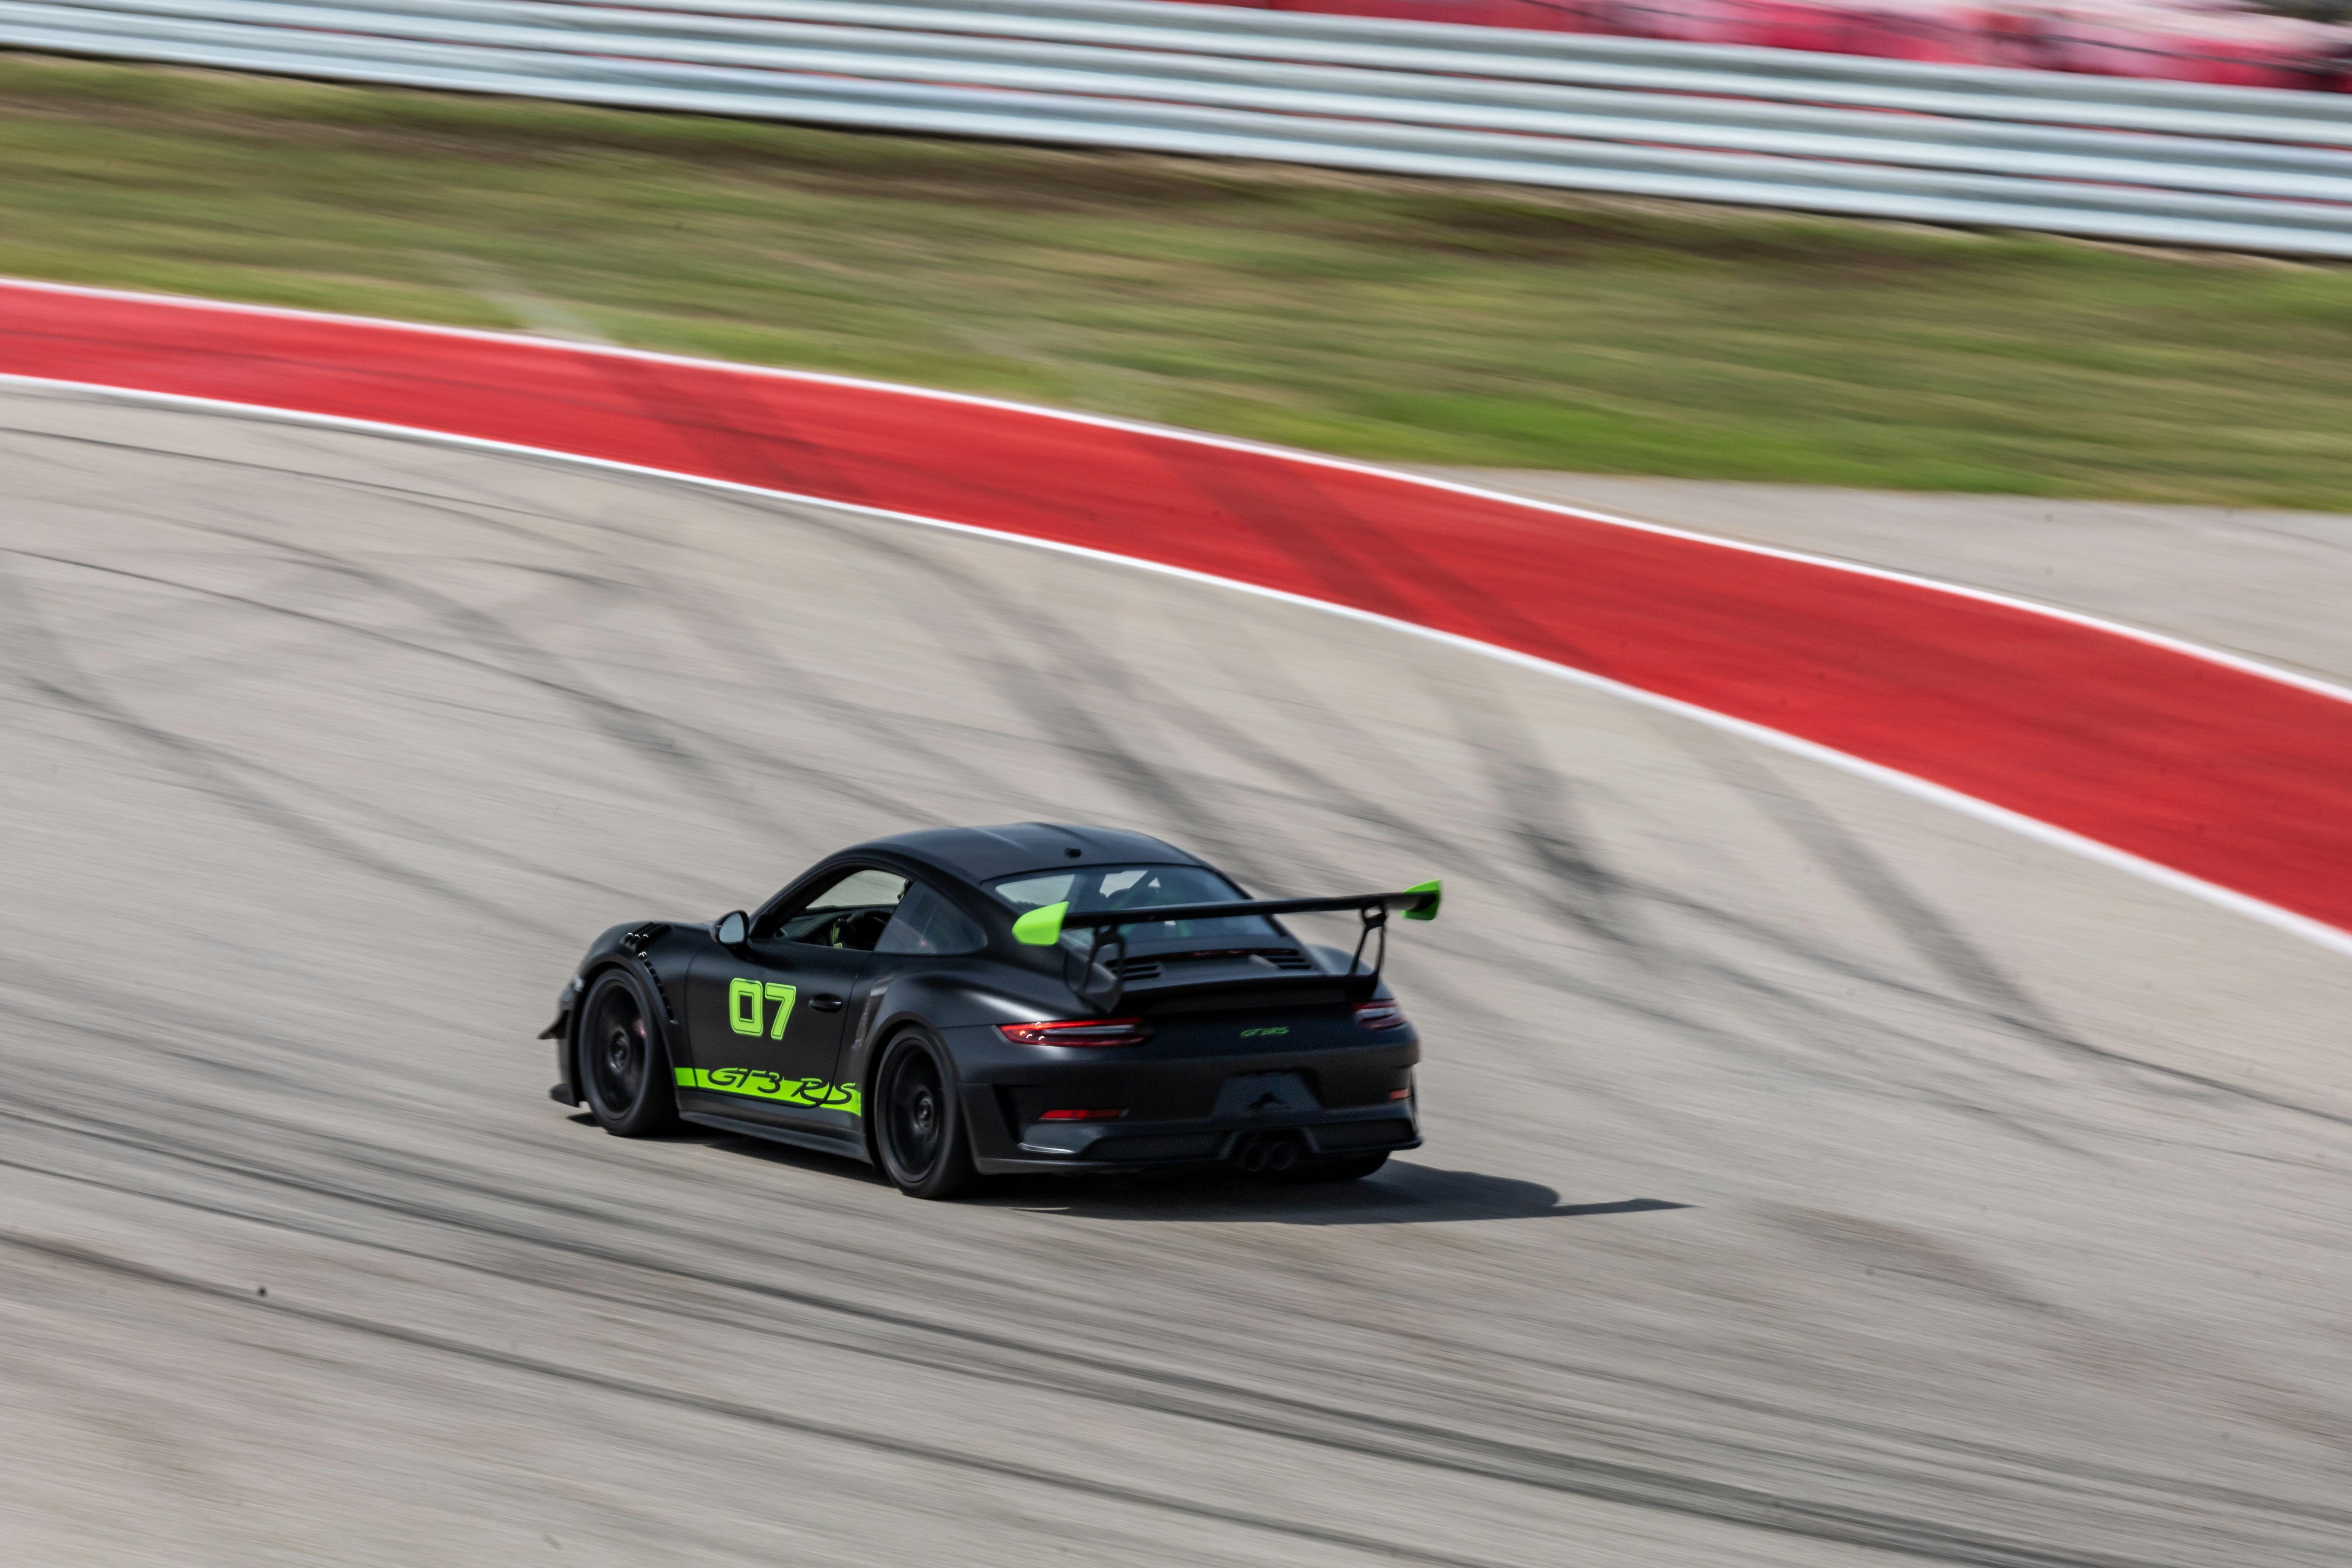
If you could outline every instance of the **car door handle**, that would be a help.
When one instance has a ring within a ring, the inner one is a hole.
[[[815,1010],[828,1013],[840,1011],[844,1005],[844,997],[835,994],[817,994],[809,997],[809,1005]]]

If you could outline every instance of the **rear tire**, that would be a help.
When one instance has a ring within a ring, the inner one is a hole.
[[[607,1132],[623,1137],[654,1136],[675,1130],[678,1124],[672,1066],[641,984],[625,970],[613,969],[599,976],[583,1000],[576,1045],[577,1083],[592,1116]]]
[[[974,1173],[952,1066],[941,1046],[925,1031],[909,1029],[895,1037],[887,1047],[874,1079],[875,1092],[866,1111],[873,1120],[876,1150],[882,1173],[906,1195],[925,1199],[943,1199],[966,1185]]]
[[[1277,1176],[1276,1181],[1297,1184],[1327,1184],[1359,1180],[1375,1173],[1384,1166],[1389,1157],[1385,1152],[1323,1162],[1298,1166]]]

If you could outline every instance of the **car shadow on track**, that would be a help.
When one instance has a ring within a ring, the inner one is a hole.
[[[1047,1177],[1008,1179],[965,1200],[974,1204],[1109,1220],[1307,1225],[1423,1224],[1538,1218],[1578,1218],[1683,1209],[1693,1205],[1649,1198],[1580,1204],[1563,1203],[1555,1189],[1528,1181],[1392,1162],[1378,1174],[1360,1181],[1328,1184],[1294,1184],[1218,1175],[1090,1180]]]
[[[1221,1173],[1128,1177],[1011,1176],[982,1179],[955,1200],[971,1205],[1120,1221],[1316,1225],[1424,1224],[1539,1218],[1586,1218],[1679,1210],[1695,1205],[1649,1197],[1569,1205],[1550,1187],[1527,1181],[1392,1161],[1374,1177],[1338,1184],[1290,1184]],[[697,1129],[677,1135],[677,1140],[727,1150],[745,1157],[878,1184],[879,1173],[854,1160],[723,1131]],[[593,1126],[584,1115],[573,1121]]]

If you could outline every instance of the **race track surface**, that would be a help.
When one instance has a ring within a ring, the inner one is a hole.
[[[2086,854],[2130,856],[2153,876],[2193,878],[2219,900],[2256,900],[2266,916],[2352,954],[2352,695],[2021,603],[1425,482],[1330,458],[921,389],[537,339],[0,279],[0,372],[59,384],[121,387],[475,438],[1023,535],[1288,593],[1492,646],[1833,752],[2075,837]]]
[[[1545,1564],[2340,1565],[2352,1541],[2352,1264],[2341,1219],[2352,1158],[2351,963],[2294,937],[1903,795],[1557,679],[1311,609],[987,539],[523,458],[79,396],[0,395],[0,1557],[13,1563]],[[704,918],[753,900],[842,841],[915,825],[1031,818],[1108,821],[1171,836],[1268,892],[1447,879],[1446,918],[1400,940],[1393,972],[1426,1039],[1427,1146],[1356,1189],[1014,1184],[952,1205],[907,1201],[856,1166],[720,1137],[624,1142],[551,1103],[541,1026],[585,939],[631,916]]]

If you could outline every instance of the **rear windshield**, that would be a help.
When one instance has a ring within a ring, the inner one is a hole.
[[[1076,912],[1239,900],[1244,895],[1217,874],[1199,866],[1150,866],[1096,867],[1023,875],[992,882],[992,890],[1017,912],[1066,901]],[[1126,928],[1129,942],[1275,938],[1279,933],[1265,917],[1245,916],[1200,920],[1143,922]],[[1064,941],[1083,948],[1094,940],[1090,929],[1066,932]]]

